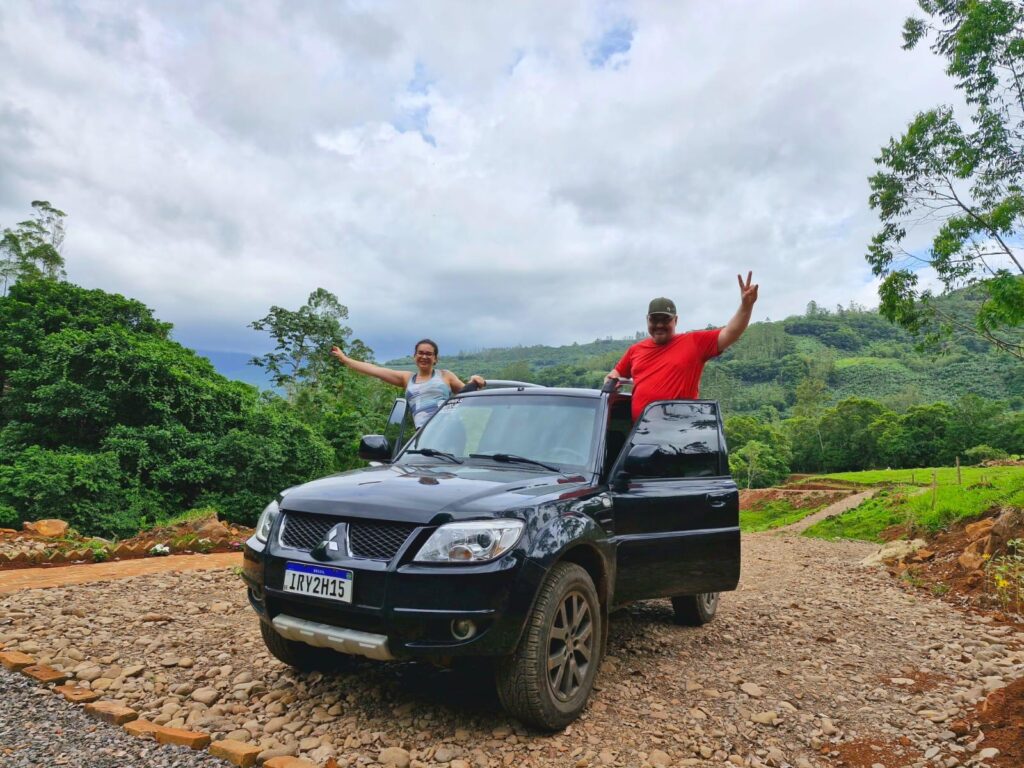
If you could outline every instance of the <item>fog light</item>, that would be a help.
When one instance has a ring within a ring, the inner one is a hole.
[[[471,638],[478,632],[475,624],[472,620],[466,619],[452,620],[451,627],[451,631],[454,638],[461,641],[467,640]]]

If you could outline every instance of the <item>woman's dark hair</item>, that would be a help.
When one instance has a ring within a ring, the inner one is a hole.
[[[420,345],[425,344],[429,344],[433,349],[436,358],[439,354],[439,349],[437,344],[432,340],[428,338],[424,338],[417,342],[414,347],[414,354]]]

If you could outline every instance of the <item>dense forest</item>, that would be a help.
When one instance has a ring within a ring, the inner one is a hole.
[[[252,524],[265,504],[284,488],[357,463],[356,451],[359,435],[380,430],[393,394],[377,383],[326,363],[326,355],[309,354],[309,344],[322,349],[324,340],[309,332],[315,325],[328,338],[343,339],[350,331],[339,324],[340,307],[319,291],[311,299],[317,311],[289,313],[276,307],[261,322],[276,339],[292,339],[260,359],[286,396],[221,377],[209,361],[170,339],[171,327],[138,301],[52,279],[20,279],[0,300],[0,527],[18,526],[21,521],[60,516],[85,534],[125,536],[195,507],[215,508],[226,519]],[[354,341],[363,356],[371,354]]]

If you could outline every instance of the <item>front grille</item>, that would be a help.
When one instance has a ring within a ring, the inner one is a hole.
[[[297,549],[309,551],[321,543],[329,530],[340,521],[336,518],[328,516],[288,512],[285,516],[281,538],[282,543],[286,546]]]
[[[284,545],[292,548],[309,551],[321,543],[332,527],[340,522],[348,522],[348,544],[351,555],[362,558],[388,561],[392,559],[417,526],[412,524],[361,520],[346,520],[330,516],[286,511],[280,540]]]
[[[416,525],[387,522],[371,522],[362,521],[349,523],[349,548],[352,555],[365,558],[383,560],[390,560],[397,552],[415,529]]]

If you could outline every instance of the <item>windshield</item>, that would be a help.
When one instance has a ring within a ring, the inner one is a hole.
[[[450,399],[411,442],[398,463],[415,463],[436,462],[440,451],[459,460],[486,462],[498,454],[497,460],[525,468],[536,466],[523,460],[551,465],[561,471],[581,471],[589,464],[600,402],[597,398],[565,397],[546,395],[513,394]]]

